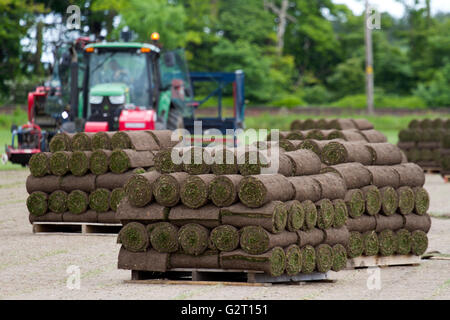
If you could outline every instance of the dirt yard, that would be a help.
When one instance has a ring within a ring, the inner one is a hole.
[[[308,283],[297,285],[275,285],[268,287],[209,286],[124,284],[124,281],[130,279],[130,272],[116,269],[119,247],[114,236],[84,236],[36,235],[32,234],[25,202],[27,196],[24,184],[28,171],[0,171],[0,299],[450,299],[450,260],[423,260],[420,266],[382,268],[380,272],[381,278],[381,290],[368,289],[367,282],[370,275],[366,269],[353,270],[331,273],[331,277],[337,281],[324,283]],[[426,188],[431,193],[431,205],[430,212],[435,215],[445,215],[450,213],[450,184],[444,184],[440,176],[430,174],[427,178]],[[437,251],[450,254],[450,218],[433,218],[428,251]],[[68,289],[66,284],[69,276],[67,269],[72,265],[80,267],[81,281],[80,289]]]

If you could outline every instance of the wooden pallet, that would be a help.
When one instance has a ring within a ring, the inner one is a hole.
[[[347,262],[347,269],[351,269],[373,267],[399,266],[406,265],[416,265],[420,264],[421,260],[420,256],[408,255],[395,255],[391,256],[363,256],[350,259]]]
[[[427,167],[429,168],[424,168],[424,172],[427,174],[441,174],[441,168],[439,167]]]
[[[309,281],[331,281],[329,278],[329,273],[322,273],[300,274],[292,276],[284,275],[277,277],[273,277],[265,274],[261,271],[248,271],[224,269],[202,269],[178,268],[162,273],[143,271],[131,270],[131,280],[124,281],[127,283],[152,284],[169,284],[208,285],[216,285],[253,286],[267,286],[276,283],[295,283]]]
[[[33,222],[32,229],[34,234],[45,235],[69,235],[112,236],[116,236],[120,230],[122,226],[121,224],[99,223],[65,222]]]

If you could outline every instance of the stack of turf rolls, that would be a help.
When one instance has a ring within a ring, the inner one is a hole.
[[[123,131],[119,132],[99,132],[95,133],[83,132],[73,134],[59,133],[54,136],[49,144],[50,152],[44,152],[33,155],[29,161],[30,174],[26,182],[26,187],[29,194],[27,201],[30,222],[85,222],[120,223],[116,216],[117,206],[125,194],[125,183],[132,176],[151,170],[154,164],[154,152],[164,148],[172,147],[171,137],[172,131]]]
[[[399,132],[399,139],[398,146],[406,153],[409,160],[419,165],[425,170],[440,170],[446,172],[450,171],[450,142],[450,119],[441,119],[425,119],[421,120],[415,119],[410,122],[407,129],[404,129]]]
[[[277,161],[279,165],[272,173],[263,173],[273,165],[266,162],[269,153],[276,150],[266,141],[262,149],[246,147],[243,151],[236,149],[189,147],[160,151],[155,157],[156,170],[132,177],[127,181],[126,196],[119,204],[118,216],[123,225],[118,237],[121,248],[118,259],[119,268],[124,269],[157,272],[164,272],[179,268],[229,269],[244,271],[261,271],[271,276],[292,275],[303,273],[338,271],[346,267],[349,235],[346,225],[348,214],[346,199],[347,191],[344,179],[334,172],[319,173],[323,166],[318,155],[309,150],[281,151]],[[198,153],[202,160],[196,164],[189,162],[188,155]],[[180,164],[171,157],[187,160]],[[233,161],[223,164],[221,160],[226,158]],[[254,161],[249,161],[254,156]]]

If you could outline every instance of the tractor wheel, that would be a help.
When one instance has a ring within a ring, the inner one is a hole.
[[[170,109],[167,122],[167,129],[171,130],[175,130],[180,128],[184,128],[184,124],[182,116],[180,112],[177,108],[170,108]]]

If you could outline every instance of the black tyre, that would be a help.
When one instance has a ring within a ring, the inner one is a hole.
[[[182,116],[180,112],[177,108],[171,107],[169,113],[167,123],[167,129],[171,130],[175,130],[180,128],[184,128],[184,124]]]

